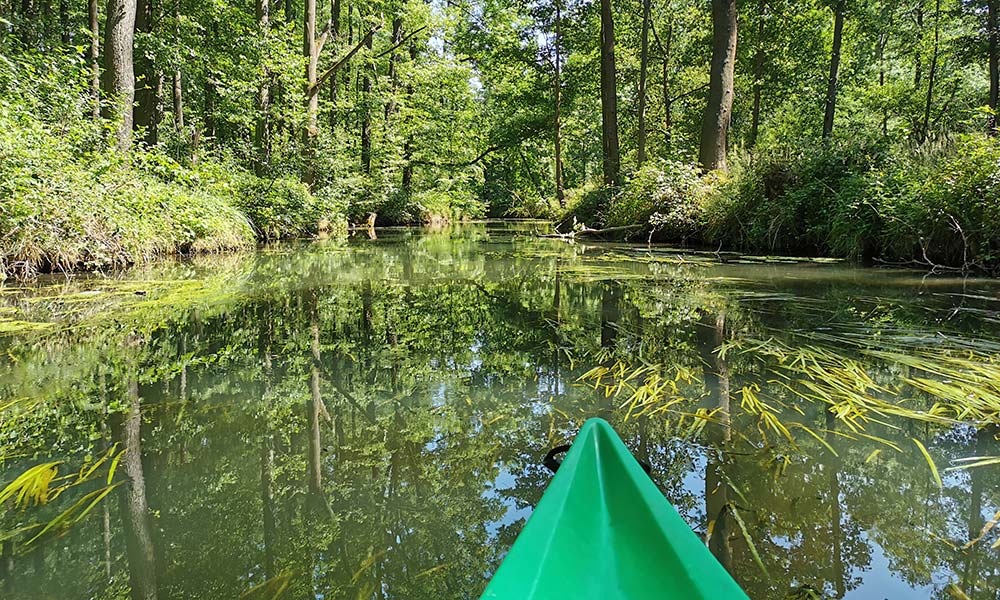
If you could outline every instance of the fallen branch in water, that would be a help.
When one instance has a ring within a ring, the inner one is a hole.
[[[542,234],[538,237],[547,238],[564,239],[568,240],[586,236],[601,237],[610,234],[636,230],[646,226],[643,224],[635,224],[631,225],[599,229],[595,229],[586,227],[566,233],[559,233],[557,229],[555,234]]]

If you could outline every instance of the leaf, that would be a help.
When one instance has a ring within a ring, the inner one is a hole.
[[[46,524],[43,529],[25,544],[30,545],[35,542],[46,533],[57,528],[60,534],[85,518],[90,511],[114,489],[118,487],[119,483],[92,491],[81,498],[75,503]]]
[[[58,473],[58,467],[62,461],[43,463],[30,468],[17,477],[0,492],[0,504],[11,498],[16,496],[15,503],[18,507],[24,508],[30,503],[37,505],[43,505],[47,503],[52,493],[50,485]]]
[[[122,451],[118,453],[112,461],[109,467],[108,475],[107,480],[107,484],[110,485],[113,479],[118,465],[122,457],[126,450],[122,450]]]
[[[752,556],[754,561],[764,574],[766,578],[770,579],[769,573],[761,558],[759,553],[749,534],[748,530],[735,505],[731,504],[729,506],[732,515]]]
[[[923,455],[930,468],[935,481],[940,491],[943,488],[943,482],[936,466],[931,456],[923,444],[915,438],[911,438]]]

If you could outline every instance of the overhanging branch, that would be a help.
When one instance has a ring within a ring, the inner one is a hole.
[[[310,98],[316,95],[319,91],[333,75],[368,43],[372,37],[383,25],[380,24],[375,26],[343,57],[339,60],[319,77],[316,83],[307,88],[307,96]]]

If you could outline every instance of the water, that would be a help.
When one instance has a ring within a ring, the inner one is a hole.
[[[585,417],[605,416],[635,453],[652,464],[654,480],[700,536],[712,522],[712,549],[753,598],[893,598],[997,598],[1000,582],[996,529],[964,550],[1000,506],[1000,465],[946,471],[961,458],[1000,455],[991,431],[904,415],[866,412],[852,422],[828,415],[825,402],[841,398],[826,384],[810,399],[787,357],[806,348],[832,353],[822,369],[859,364],[875,385],[894,390],[906,378],[956,384],[949,371],[905,364],[871,350],[929,357],[966,352],[988,367],[1000,340],[1000,283],[808,262],[791,263],[536,239],[533,225],[472,224],[431,232],[399,230],[335,241],[279,246],[246,256],[205,257],[135,270],[112,277],[53,277],[25,287],[0,286],[0,485],[41,462],[62,461],[49,491],[70,486],[43,506],[5,504],[0,517],[2,548],[0,598],[124,599],[131,588],[144,598],[477,598],[551,479],[539,462],[547,449],[570,439]],[[925,416],[940,398],[910,387],[903,404]],[[647,405],[636,401],[632,389],[655,391]],[[921,443],[942,479],[940,490]],[[731,419],[718,409],[729,398]],[[890,392],[867,389],[873,400]]]

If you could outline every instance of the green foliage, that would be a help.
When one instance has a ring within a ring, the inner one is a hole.
[[[332,195],[327,188],[314,196],[303,183],[285,178],[267,180],[248,175],[243,178],[232,202],[248,216],[260,238],[266,240],[282,239],[312,235],[322,230],[326,231],[345,222],[345,208],[343,200]]]
[[[997,269],[1000,250],[1000,142],[985,136],[972,134],[916,151],[909,148],[890,150],[883,146],[842,142],[756,156],[750,164],[742,166],[719,188],[706,208],[707,240],[750,250],[816,253],[842,257],[914,262],[929,267],[943,265],[959,268]]]
[[[147,168],[156,161],[120,156],[100,149],[84,153],[73,146],[72,139],[97,137],[84,122],[65,124],[74,131],[64,138],[54,127],[5,103],[0,103],[0,240],[0,272],[14,270],[27,274],[39,270],[65,270],[124,265],[143,261],[160,254],[191,251],[204,252],[245,248],[253,243],[253,234],[245,217],[229,203],[227,198],[203,187],[163,181],[160,167],[171,162],[167,158],[153,169]]]
[[[710,182],[702,177],[697,166],[674,161],[658,160],[646,165],[634,174],[621,191],[611,199],[606,222],[607,226],[620,226],[636,223],[648,223],[654,234],[673,241],[686,241],[699,235],[703,205],[711,188]]]
[[[715,199],[705,211],[709,239],[723,241],[728,246],[767,252],[820,253],[858,258],[871,254],[864,246],[872,220],[868,202],[867,175],[884,157],[877,147],[845,143],[817,144],[783,150],[776,150],[747,159],[719,189]]]

